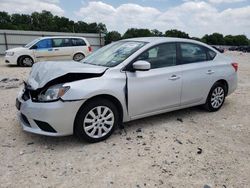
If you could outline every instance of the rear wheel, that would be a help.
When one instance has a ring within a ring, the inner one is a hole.
[[[80,53],[76,53],[73,57],[73,60],[76,61],[80,61],[85,58],[84,54]]]
[[[224,85],[220,83],[216,83],[211,89],[206,102],[205,107],[208,111],[212,112],[217,111],[221,108],[225,100],[226,94],[226,89]]]
[[[97,98],[91,101],[90,101],[83,105],[77,114],[74,127],[74,133],[81,139],[85,140],[89,142],[98,142],[104,140],[110,136],[113,132],[118,123],[119,115],[116,107],[113,103],[108,100],[100,98]]]

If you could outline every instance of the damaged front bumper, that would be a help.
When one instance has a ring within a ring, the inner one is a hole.
[[[38,102],[34,102],[30,99],[26,100],[23,99],[23,90],[18,94],[16,105],[19,109],[18,116],[23,130],[29,132],[42,135],[53,136],[64,136],[73,134],[74,124],[75,117],[79,109],[84,102],[84,100],[72,101],[64,101],[60,100],[53,102],[43,102],[45,103]]]

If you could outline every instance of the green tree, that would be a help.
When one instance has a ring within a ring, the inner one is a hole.
[[[249,44],[248,39],[245,35],[238,35],[234,36],[234,38],[235,44],[233,45],[240,46],[244,46]]]
[[[117,41],[121,39],[122,38],[120,33],[116,31],[110,31],[112,32],[108,32],[105,37],[105,44],[108,44],[114,41]]]
[[[224,45],[225,43],[223,35],[219,33],[214,33],[210,35],[206,35],[202,37],[202,41],[208,44],[213,45]]]
[[[31,17],[30,15],[20,14],[12,14],[11,19],[11,23],[17,28],[15,29],[24,30],[30,30],[31,28]]]
[[[13,26],[11,22],[11,16],[6,12],[0,12],[0,29],[15,29]]]
[[[224,38],[225,45],[227,45],[231,46],[235,45],[235,41],[234,36],[230,35],[226,35]]]
[[[126,39],[127,38],[143,37],[148,37],[153,36],[149,29],[144,29],[130,28],[132,29],[128,29],[124,34],[122,38]]]
[[[172,30],[168,30],[165,32],[165,36],[167,37],[171,37],[184,38],[190,38],[188,34],[184,32],[174,29]]]
[[[152,35],[155,36],[159,36],[157,37],[163,36],[163,33],[160,31],[156,29],[152,29],[154,30],[151,30]]]
[[[108,32],[105,24],[101,23],[98,23],[97,28],[97,29],[99,33],[103,33],[106,34]]]
[[[77,21],[79,22],[75,23],[74,28],[76,33],[87,32],[87,30],[88,24],[82,21]]]

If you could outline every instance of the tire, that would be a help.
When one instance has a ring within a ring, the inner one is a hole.
[[[107,139],[113,132],[118,125],[119,120],[119,116],[118,111],[115,105],[110,101],[106,99],[102,98],[96,98],[92,100],[83,105],[77,113],[74,125],[74,134],[79,138],[88,142],[93,143],[101,141]],[[98,112],[99,109],[99,114]]]
[[[205,105],[204,104],[205,109],[211,112],[214,112],[219,110],[223,105],[225,100],[226,94],[226,88],[223,84],[219,83],[215,83],[211,89],[207,98]]]
[[[31,57],[27,56],[23,56],[21,57],[20,57],[18,61],[18,65],[24,67],[32,67],[32,66],[34,63],[33,59]]]
[[[73,57],[74,62],[75,61],[79,61],[78,62],[84,59],[85,57],[85,55],[81,53],[76,53]]]

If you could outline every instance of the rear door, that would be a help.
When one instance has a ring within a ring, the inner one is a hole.
[[[202,101],[206,100],[209,91],[214,81],[213,76],[216,71],[214,64],[215,62],[211,61],[212,57],[208,52],[209,49],[203,46],[197,44],[189,43],[178,43],[180,52],[181,60],[182,78],[183,83],[182,86],[181,105],[183,106],[202,102]],[[212,52],[214,51],[209,50]],[[215,56],[215,51],[214,54]]]
[[[155,46],[141,54],[136,60],[143,60],[147,61],[151,63],[151,69],[148,71],[126,71],[128,82],[127,80],[128,88],[128,108],[129,114],[132,119],[149,114],[152,114],[160,112],[169,108],[175,107],[180,105],[181,85],[181,73],[180,69],[176,65],[176,43],[166,43]]]
[[[53,60],[67,60],[72,59],[73,48],[72,45],[70,38],[52,38],[52,42]]]

